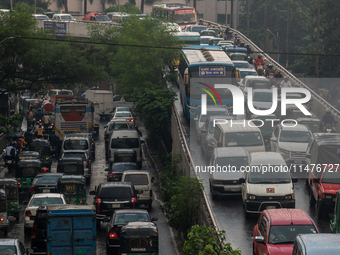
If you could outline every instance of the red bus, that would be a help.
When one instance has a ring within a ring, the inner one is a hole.
[[[157,18],[165,22],[171,22],[176,23],[181,26],[194,25],[198,24],[197,23],[197,13],[195,9],[196,8],[186,6],[183,4],[161,4],[157,5],[153,5],[152,8],[152,17]]]

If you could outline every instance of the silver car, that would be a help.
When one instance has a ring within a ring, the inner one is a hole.
[[[20,240],[18,239],[0,239],[0,254],[9,254],[14,255],[12,254],[20,255],[24,255],[28,254],[24,246]]]

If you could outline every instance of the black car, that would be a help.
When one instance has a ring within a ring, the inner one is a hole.
[[[119,250],[120,242],[119,238],[120,236],[120,232],[121,228],[130,222],[151,222],[159,220],[156,218],[151,218],[147,210],[135,209],[136,210],[127,209],[125,210],[116,210],[111,218],[108,225],[107,224],[106,244],[107,254],[111,254],[114,252]]]
[[[107,217],[111,217],[114,211],[118,209],[135,209],[136,205],[137,192],[135,190],[133,185],[129,182],[114,182],[112,183],[103,183],[99,184],[99,185],[95,191],[90,191],[90,195],[94,195],[93,203],[96,208],[97,216],[96,214],[97,222],[97,227],[100,227],[100,221],[102,221]]]
[[[47,214],[46,205],[39,206],[37,210],[33,225],[33,227],[31,235],[31,250],[32,248],[34,252],[46,252],[46,246],[47,226]]]
[[[29,191],[32,196],[32,194],[41,193],[59,193],[58,188],[58,181],[61,176],[65,174],[61,173],[39,173],[34,179],[31,186],[29,187]]]
[[[123,172],[127,170],[141,170],[137,163],[129,162],[118,162],[120,163],[115,163],[113,164],[111,169],[108,168],[104,170],[108,171],[107,180],[107,182],[120,182],[122,177]]]
[[[83,159],[83,163],[85,168],[84,171],[85,173],[89,173],[91,176],[92,168],[92,163],[88,156],[86,152],[86,150],[65,150],[62,155],[61,158],[61,159],[66,158],[75,158],[79,157]]]

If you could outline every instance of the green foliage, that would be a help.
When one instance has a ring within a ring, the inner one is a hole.
[[[142,14],[142,12],[139,8],[135,6],[136,5],[128,2],[123,5],[121,5],[119,6],[119,10],[120,12],[124,12],[130,14]],[[118,6],[111,6],[105,10],[105,13],[110,12],[118,12]]]
[[[0,133],[4,133],[9,134],[11,133],[13,128],[17,128],[19,126],[22,119],[21,115],[19,114],[14,114],[11,116],[10,117],[4,116],[0,114]]]
[[[190,232],[187,236],[188,240],[185,241],[183,249],[183,255],[241,255],[240,250],[233,250],[230,243],[226,243],[225,231],[220,231],[218,232],[214,229],[210,227],[203,227],[196,225],[192,227]],[[218,239],[218,237],[221,241],[221,245]]]

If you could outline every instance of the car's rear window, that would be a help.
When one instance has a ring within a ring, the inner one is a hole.
[[[116,118],[119,117],[132,117],[130,113],[124,112],[117,112],[115,116]]]
[[[148,185],[148,178],[146,174],[127,174],[124,179],[125,182],[130,182],[134,185]]]
[[[64,158],[68,158],[79,157],[83,159],[83,160],[87,158],[86,157],[85,153],[81,153],[69,152],[65,152],[63,156]]]
[[[106,187],[101,189],[100,194],[101,198],[122,199],[131,199],[131,191],[130,187],[127,187],[118,186],[114,187]]]
[[[142,222],[149,222],[150,220],[148,215],[144,213],[127,213],[125,214],[121,213],[116,215],[114,219],[114,224],[127,224],[130,222],[137,222],[135,221]]]
[[[82,140],[73,140],[69,139],[71,140],[66,140],[64,143],[64,150],[87,150],[88,148],[88,141],[86,139]]]
[[[130,164],[121,164],[117,165],[113,165],[112,172],[123,172],[127,170],[139,170],[139,168],[137,164],[136,165]]]
[[[139,148],[139,139],[137,138],[113,138],[111,144],[111,148]]]
[[[58,197],[43,197],[39,198],[34,198],[31,203],[30,206],[37,206],[53,204],[63,204],[63,202],[62,198]]]
[[[37,185],[46,184],[56,184],[58,180],[60,177],[61,176],[57,176],[53,175],[55,176],[46,176],[36,177],[34,181],[33,180],[33,184]]]

